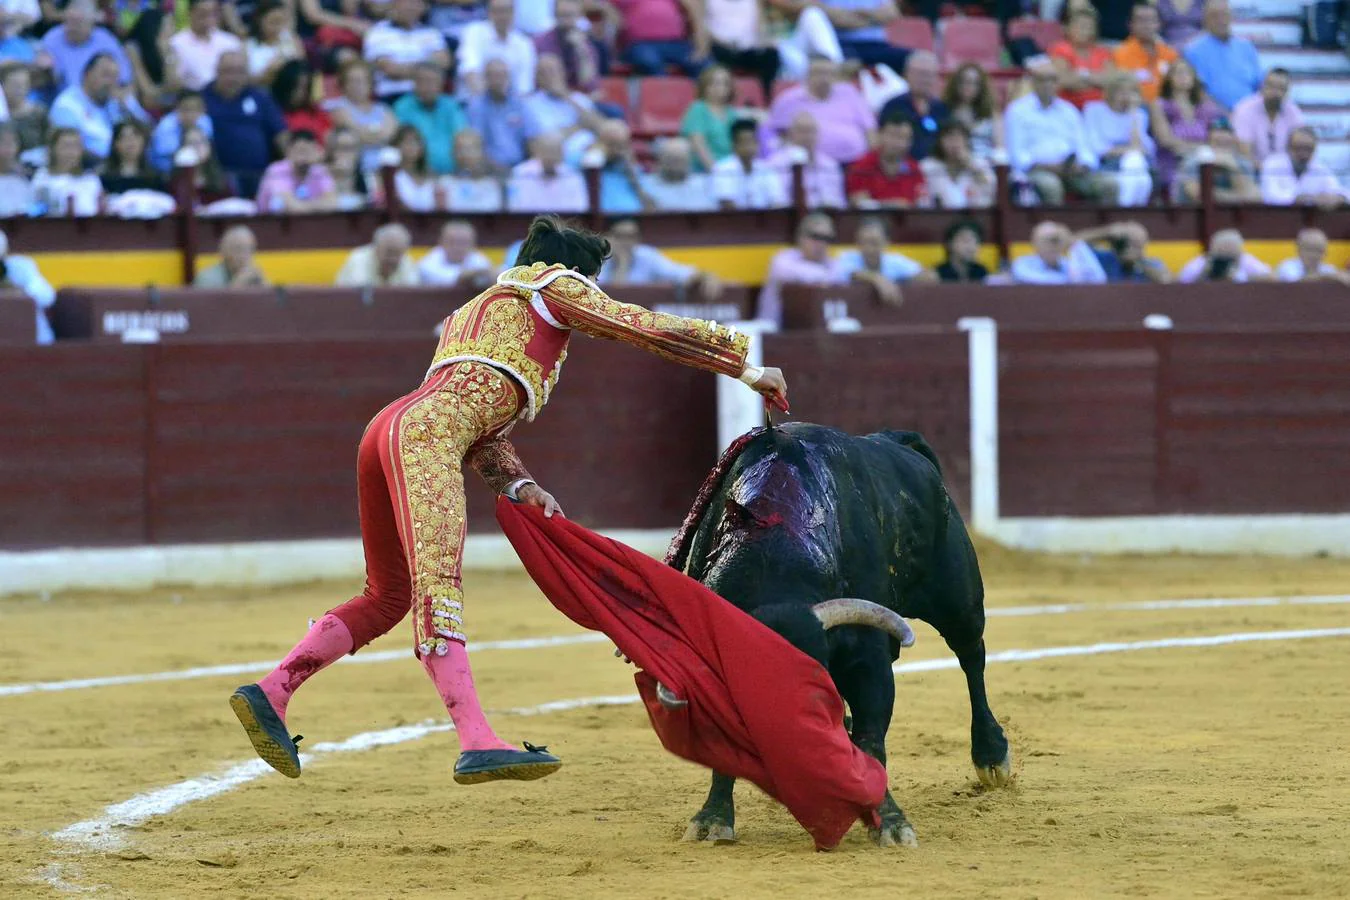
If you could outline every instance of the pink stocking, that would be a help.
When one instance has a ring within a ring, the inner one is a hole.
[[[258,683],[277,713],[284,721],[289,701],[294,692],[311,676],[354,649],[352,635],[343,621],[334,615],[328,614],[316,622],[276,669]]]
[[[421,661],[441,696],[458,733],[462,750],[515,749],[498,738],[486,719],[478,699],[465,646],[457,640],[448,640],[446,655],[424,654]]]

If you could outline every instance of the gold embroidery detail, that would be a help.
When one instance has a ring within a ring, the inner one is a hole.
[[[526,348],[535,335],[535,322],[527,307],[529,300],[516,289],[496,286],[454,312],[444,331],[444,338],[433,359],[432,367],[450,360],[469,358],[492,361],[525,380],[529,395],[540,399],[537,405],[541,407],[546,400],[556,377],[544,371],[540,363],[527,355]]]
[[[452,366],[438,388],[408,407],[398,422],[399,458],[412,533],[405,537],[413,586],[415,644],[421,653],[445,654],[447,638],[462,641],[463,596],[461,588],[462,552],[466,527],[464,485],[460,464],[469,446],[513,420],[518,410],[517,392],[504,376],[484,364],[462,363]]]

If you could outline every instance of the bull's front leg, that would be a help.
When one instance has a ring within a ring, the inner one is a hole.
[[[890,667],[889,648],[885,634],[869,629],[859,629],[856,633],[840,640],[832,657],[831,672],[852,714],[850,734],[854,744],[886,767],[885,739],[892,715],[895,693],[894,677]],[[879,847],[918,846],[916,832],[888,789],[878,812],[881,819],[881,828],[869,829],[869,834]]]
[[[734,843],[736,839],[734,828],[735,813],[733,793],[735,778],[714,771],[709,794],[703,806],[692,819],[683,837],[683,841],[708,841],[718,844]]]

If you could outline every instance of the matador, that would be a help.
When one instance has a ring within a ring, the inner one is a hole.
[[[716,323],[664,314],[614,300],[592,282],[610,249],[606,239],[544,216],[534,220],[513,267],[447,319],[428,374],[419,388],[387,405],[368,425],[357,451],[358,503],[366,570],[364,592],[322,616],[269,675],[234,692],[229,701],[259,756],[287,777],[300,777],[300,757],[286,724],[287,706],[297,688],[321,669],[388,632],[412,611],[415,653],[445,703],[461,743],[453,780],[464,785],[504,779],[534,780],[561,767],[558,757],[526,742],[522,750],[498,738],[479,704],[468,659],[461,561],[466,528],[463,462],[479,474],[493,490],[521,503],[543,507],[546,516],[561,512],[555,499],[532,479],[507,437],[516,420],[532,421],[547,403],[559,377],[572,332],[620,341],[679,363],[742,380],[777,405],[786,409],[786,386],[779,369],[746,366],[748,338]]]

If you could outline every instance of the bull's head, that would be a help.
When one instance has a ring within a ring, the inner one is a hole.
[[[915,640],[914,633],[904,618],[890,609],[869,601],[852,598],[838,598],[808,606],[790,603],[775,604],[759,607],[752,612],[757,619],[783,637],[794,646],[828,668],[828,650],[827,633],[830,629],[845,625],[859,625],[877,628],[894,638],[901,647],[911,647]],[[669,688],[657,682],[657,699],[668,709],[677,709],[688,705],[688,700],[678,698]]]

